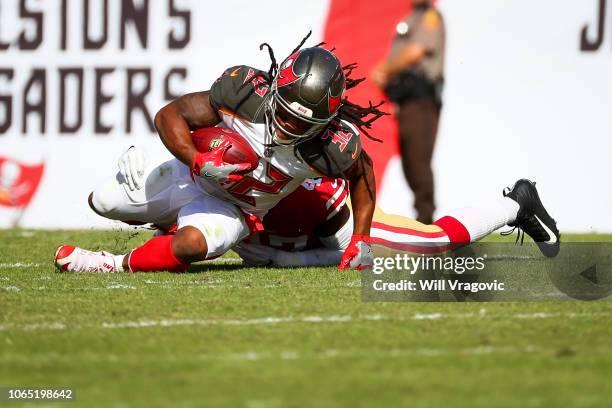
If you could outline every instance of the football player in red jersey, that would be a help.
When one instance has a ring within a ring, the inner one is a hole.
[[[146,167],[137,149],[130,149],[120,161],[120,173],[93,191],[89,199],[90,207],[100,215],[115,220],[153,223],[165,227],[177,222],[179,230],[173,235],[156,237],[127,254],[117,256],[104,252],[92,252],[70,245],[62,245],[56,250],[55,263],[62,270],[76,272],[99,272],[185,270],[190,263],[220,256],[261,226],[260,218],[283,198],[300,186],[305,179],[319,176],[342,177],[350,182],[350,194],[353,205],[353,234],[339,264],[340,269],[369,267],[372,263],[372,252],[368,242],[371,222],[375,207],[375,183],[371,160],[361,146],[360,138],[374,119],[384,114],[373,106],[363,108],[350,102],[343,94],[361,81],[349,78],[354,64],[343,66],[333,53],[319,46],[301,49],[305,40],[278,66],[269,46],[272,63],[268,73],[246,66],[231,67],[206,91],[187,94],[168,104],[156,114],[155,125],[161,140],[176,159],[154,167]],[[246,175],[239,174],[243,166],[223,162],[223,148],[204,153],[197,152],[191,138],[191,130],[219,126],[235,131],[247,141],[260,158],[258,168]]]
[[[334,265],[338,263],[352,236],[352,220],[345,180],[340,179],[320,178],[308,179],[294,192],[282,200],[263,218],[264,230],[243,241],[234,248],[248,266],[315,266]],[[545,219],[549,217],[540,200],[534,184],[526,180],[519,180],[512,189],[504,190],[504,197],[476,206],[467,207],[454,212],[452,216],[444,216],[429,226],[407,217],[386,214],[377,207],[374,214],[369,242],[390,248],[417,253],[436,253],[443,252],[459,244],[465,244],[476,241],[504,226],[531,225],[526,231],[538,244],[545,255],[554,256],[559,250],[558,232],[546,231],[535,224],[524,222],[529,217]]]
[[[292,193],[266,214],[263,220],[264,230],[254,234],[233,248],[243,259],[247,265],[295,266],[324,265],[338,264],[344,249],[348,246],[352,235],[352,219],[347,204],[349,194],[346,181],[342,179],[318,178],[316,179],[307,179]]]

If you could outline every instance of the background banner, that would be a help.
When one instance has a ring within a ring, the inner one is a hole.
[[[22,227],[66,228],[109,227],[114,225],[90,212],[85,199],[94,186],[117,170],[117,157],[132,144],[143,145],[153,160],[170,158],[151,127],[156,110],[181,93],[207,89],[226,67],[241,63],[267,69],[270,63],[267,52],[258,50],[261,42],[272,44],[278,60],[282,60],[312,28],[311,46],[323,40],[336,49],[344,63],[359,62],[357,75],[368,76],[372,66],[387,54],[396,23],[409,11],[409,1],[330,0],[290,4],[280,0],[258,3],[242,1],[210,2],[179,0],[0,0],[0,154],[5,164],[0,169],[1,188],[8,200],[19,179],[11,175],[16,167],[41,166],[40,181],[16,219],[16,207],[0,206],[0,227],[11,227],[17,219]],[[612,231],[612,189],[607,176],[611,174],[612,34],[607,0],[490,2],[485,0],[440,0],[439,5],[445,17],[448,39],[445,101],[434,164],[439,215],[460,206],[501,195],[501,189],[523,176],[536,180],[543,198],[564,231]],[[412,215],[411,195],[403,179],[397,155],[396,125],[390,117],[377,123],[373,133],[384,138],[384,145],[364,141],[375,160],[379,187],[379,204],[388,212]],[[368,79],[348,95],[360,102],[377,101],[383,97]]]

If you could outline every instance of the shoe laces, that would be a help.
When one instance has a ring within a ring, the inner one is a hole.
[[[500,234],[502,236],[508,236],[512,235],[515,231],[516,229],[518,233],[516,237],[515,244],[518,244],[520,239],[520,245],[523,245],[525,233],[523,229],[518,224],[514,226],[509,230],[505,231],[501,231]],[[502,191],[503,196],[506,198],[511,191],[511,187],[505,187]]]
[[[516,231],[514,230],[518,230],[517,236],[516,237],[515,244],[518,244],[520,238],[520,245],[523,245],[525,233],[523,229],[522,228],[518,226],[514,226],[509,230],[505,231],[501,231],[500,234],[502,236],[507,236],[511,235]]]

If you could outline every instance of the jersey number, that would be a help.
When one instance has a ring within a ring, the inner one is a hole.
[[[254,192],[260,192],[272,194],[278,194],[292,179],[292,178],[268,162],[264,162],[264,172],[267,179],[272,181],[269,183],[265,183],[250,176],[245,177],[237,183],[230,187],[228,191],[235,197],[242,201],[254,206],[256,205],[255,199],[256,198],[248,194]]]
[[[332,143],[336,144],[342,153],[346,148],[353,135],[352,133],[339,130],[335,131],[328,129],[323,135],[322,139],[324,140],[330,138],[332,139]]]

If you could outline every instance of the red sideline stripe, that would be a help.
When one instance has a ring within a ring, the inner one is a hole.
[[[426,232],[402,227],[398,227],[385,224],[378,222],[372,222],[371,227],[391,232],[410,235],[421,237],[430,238],[435,238],[446,237],[447,234],[442,227],[443,231],[435,232]]]
[[[373,244],[382,245],[389,248],[413,253],[422,254],[430,254],[443,253],[455,248],[455,245],[449,243],[444,245],[438,246],[434,246],[413,244],[393,242],[380,238],[371,237],[370,243]]]
[[[470,243],[471,239],[468,231],[462,223],[458,220],[453,217],[449,216],[445,216],[438,220],[433,223],[438,226],[444,230],[448,236],[451,242],[456,243]]]

